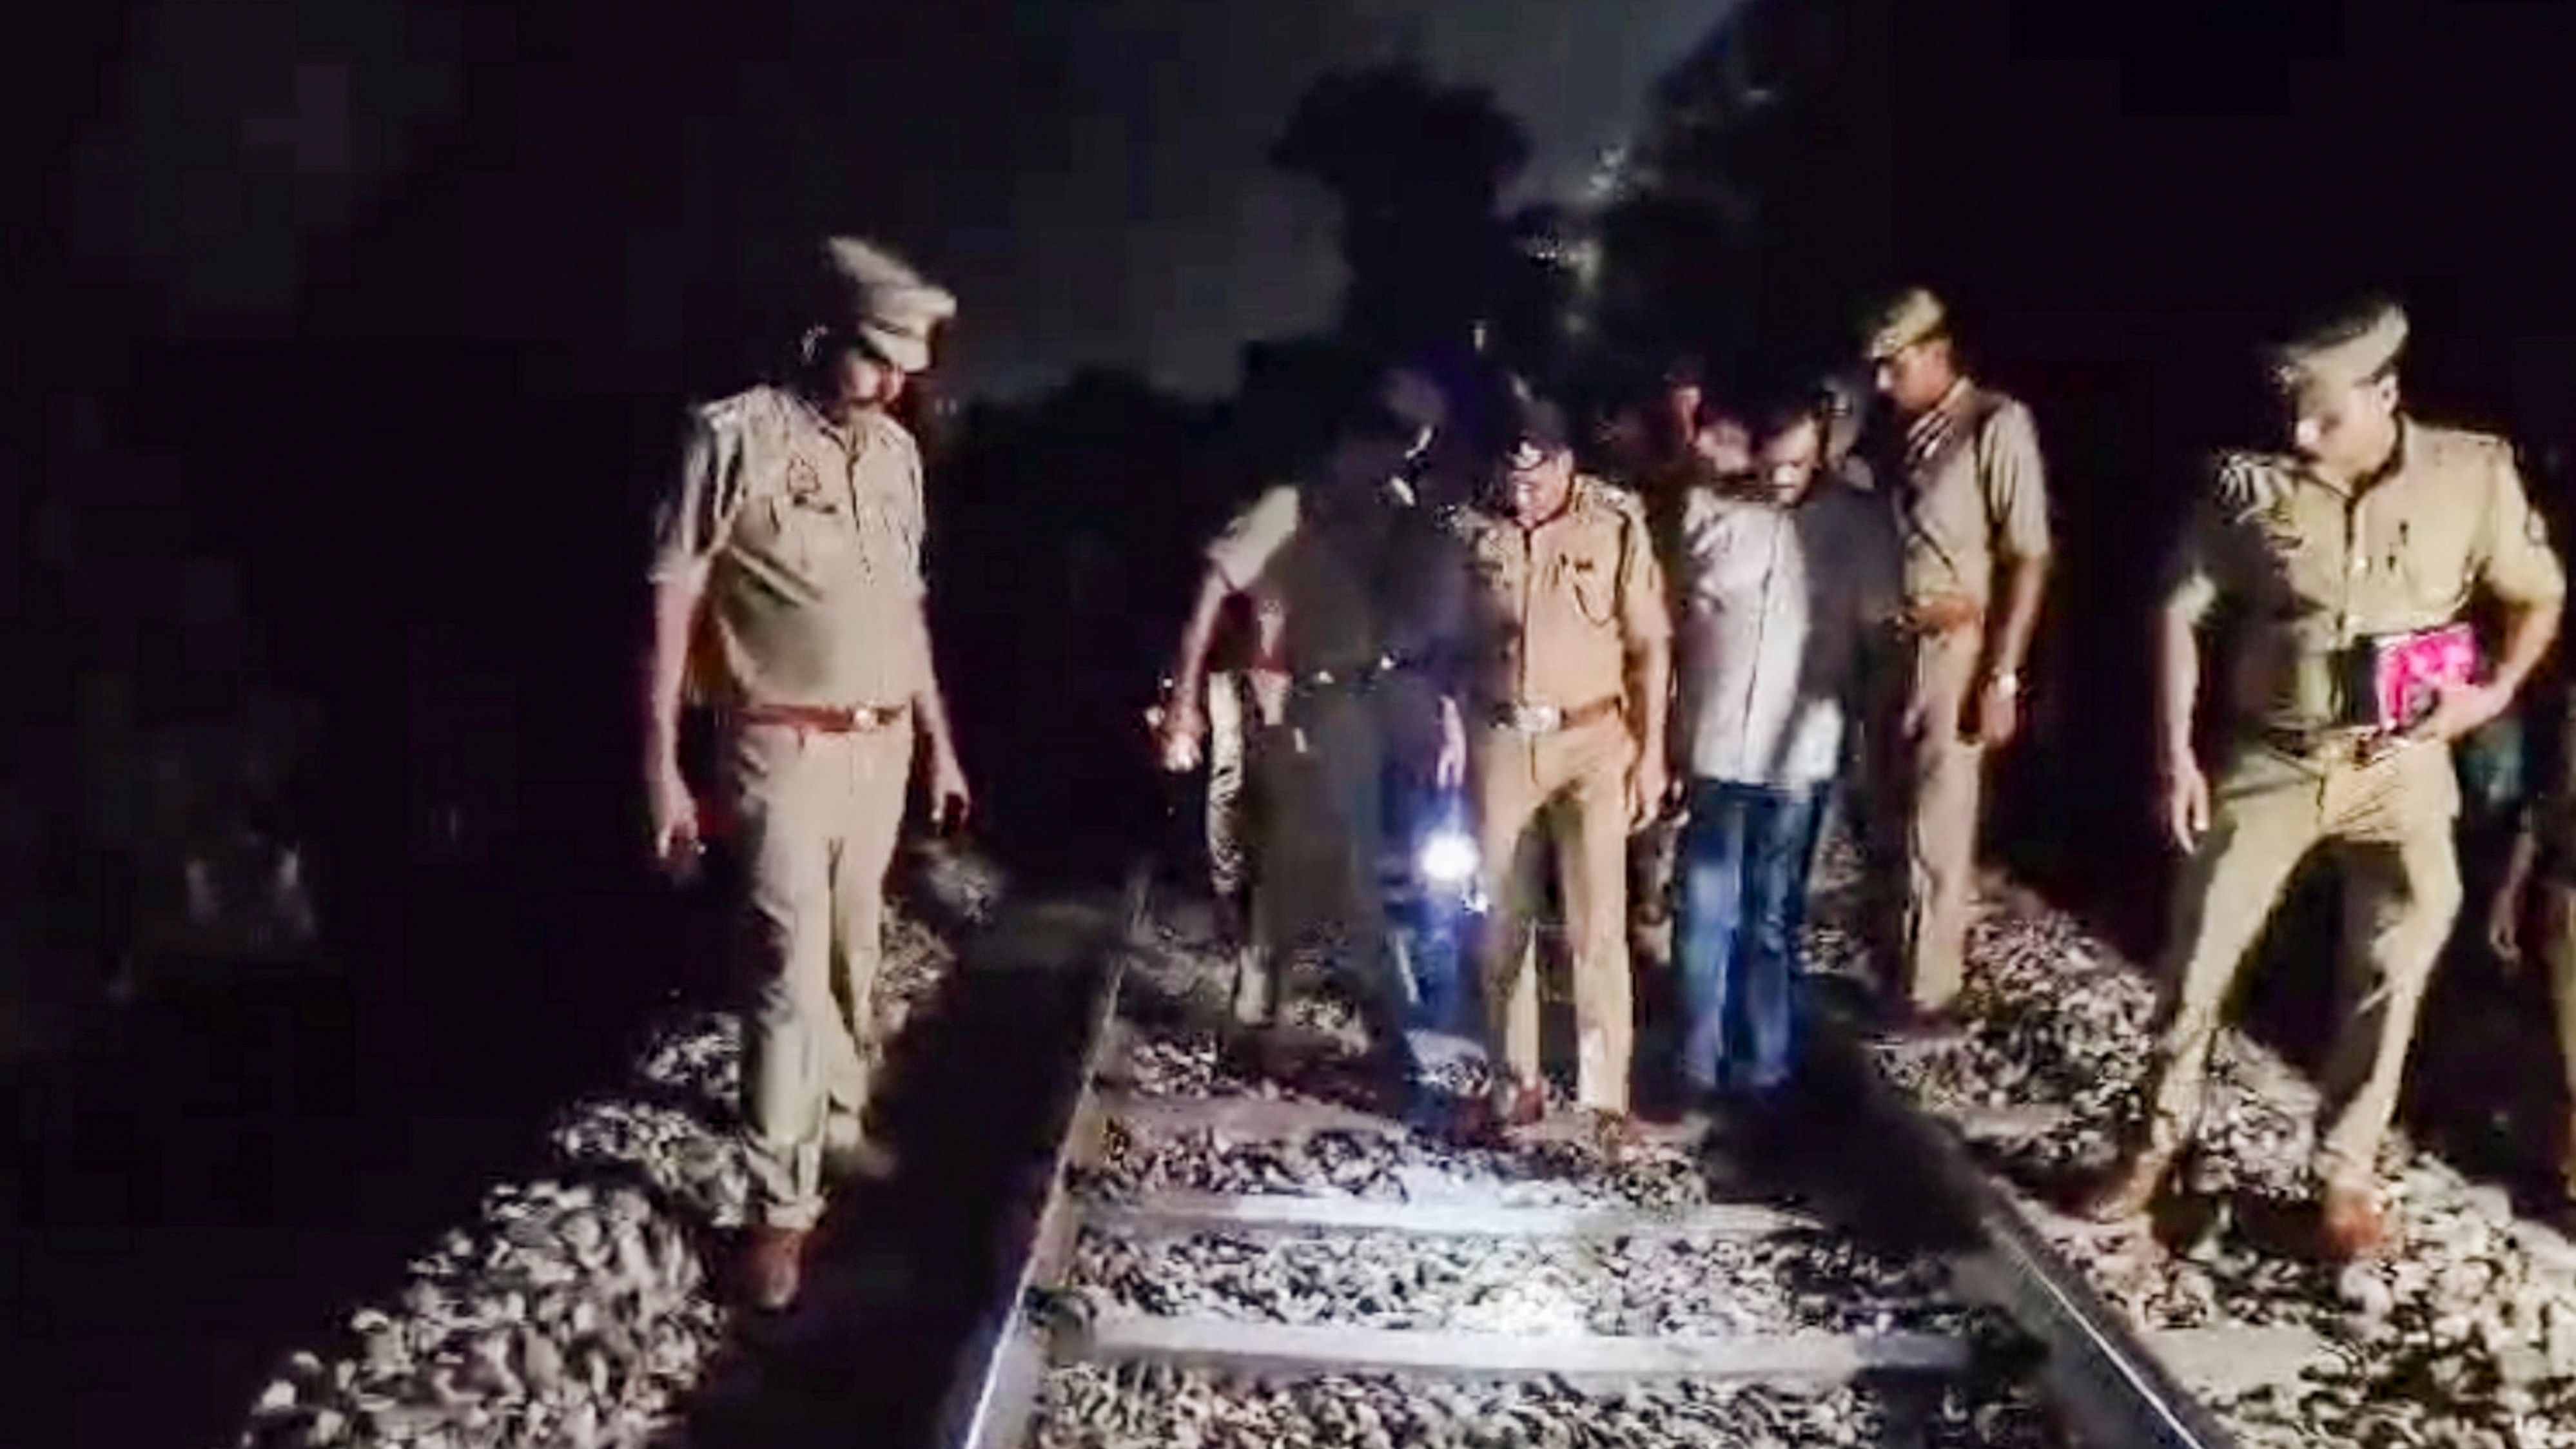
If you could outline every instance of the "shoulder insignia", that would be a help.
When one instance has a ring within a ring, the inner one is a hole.
[[[760,389],[754,389],[697,405],[690,410],[693,420],[711,430],[721,431],[740,428],[756,403]]]
[[[2276,455],[2247,452],[2230,452],[2219,455],[2213,466],[2210,489],[2211,501],[2226,515],[2239,518],[2273,512],[2288,496],[2294,464]]]
[[[697,416],[710,431],[739,445],[766,449],[783,439],[787,415],[784,395],[776,388],[762,384],[697,408]]]
[[[1645,523],[1645,511],[1642,498],[1633,492],[1588,475],[1580,475],[1576,483],[1578,500],[1640,526]]]

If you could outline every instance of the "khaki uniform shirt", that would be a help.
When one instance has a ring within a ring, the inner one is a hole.
[[[1317,490],[1291,485],[1271,487],[1232,521],[1207,550],[1208,561],[1229,586],[1250,596],[1282,666],[1299,675],[1354,672],[1378,660],[1410,631],[1390,616],[1406,612],[1391,564],[1409,532],[1410,497],[1396,484],[1377,492],[1328,500]]]
[[[2542,519],[2528,504],[2509,446],[2498,438],[2406,422],[2390,469],[2355,493],[2327,484],[2289,456],[2225,455],[2187,527],[2169,585],[2168,602],[2198,620],[2223,599],[2242,613],[2241,640],[2224,686],[2239,718],[2259,730],[2292,736],[2367,725],[2371,702],[2358,694],[2357,645],[2371,636],[2433,628],[2459,620],[2479,586],[2511,605],[2555,608],[2565,589]]]
[[[1506,516],[1480,509],[1463,511],[1458,521],[1472,574],[1466,610],[1465,685],[1470,696],[1484,703],[1540,705],[1572,710],[1628,694],[1628,658],[1647,646],[1668,641],[1672,629],[1663,576],[1644,514],[1633,496],[1590,477],[1578,477],[1566,511],[1531,530]]]
[[[794,393],[765,385],[701,408],[694,414],[679,479],[656,512],[654,577],[658,582],[702,565],[709,570],[704,623],[692,678],[700,696],[724,703],[886,707],[904,704],[927,680],[929,661],[921,617],[924,516],[922,473],[916,445],[900,424],[877,413],[863,413],[844,436]]]
[[[1903,584],[1908,603],[1960,596],[1983,609],[1991,599],[1997,561],[2043,558],[2051,549],[2044,471],[2031,414],[2019,401],[1962,380],[1942,402],[1907,426],[1901,456],[1888,471],[1895,484],[1888,492],[1903,545]]]

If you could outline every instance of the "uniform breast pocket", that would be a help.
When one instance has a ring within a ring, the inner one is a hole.
[[[836,567],[848,561],[856,541],[856,531],[846,504],[823,494],[789,496],[779,506],[782,549],[803,569],[815,571]]]
[[[2409,600],[2422,610],[2446,612],[2459,606],[2468,591],[2473,571],[2468,538],[2463,530],[2455,536],[2451,531],[2434,529],[2406,529],[2388,552],[2387,564],[2401,583]]]
[[[1606,559],[1587,554],[1574,554],[1559,560],[1559,583],[1572,599],[1581,615],[1589,622],[1606,625],[1616,617],[1617,586],[1613,570]]]

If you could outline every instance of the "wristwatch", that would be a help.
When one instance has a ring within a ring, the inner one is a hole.
[[[1990,685],[1999,686],[2007,693],[2017,697],[2021,691],[2021,680],[2017,671],[2005,671],[1990,675],[1989,680]]]

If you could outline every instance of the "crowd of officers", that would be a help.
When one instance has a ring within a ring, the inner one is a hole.
[[[1532,930],[1553,876],[1572,998],[1576,1104],[1613,1150],[1634,1136],[1631,1085],[1650,1114],[1710,1107],[1720,1121],[1762,1115],[1798,1070],[1800,940],[1810,864],[1838,799],[1860,848],[1883,1030],[1904,1037],[1957,1031],[1986,758],[2015,739],[2051,552],[2047,479],[2030,410],[1963,373],[1942,303],[1916,288],[1868,317],[1855,361],[1882,407],[1835,380],[1717,400],[1688,365],[1597,402],[1576,428],[1556,401],[1518,383],[1502,416],[1443,452],[1458,406],[1431,375],[1396,365],[1348,401],[1309,480],[1269,490],[1218,536],[1156,723],[1167,767],[1196,764],[1216,696],[1243,733],[1221,747],[1257,796],[1249,958],[1275,974],[1300,954],[1325,958],[1365,1007],[1387,1110],[1422,1113],[1407,1024],[1480,1038],[1495,1086],[1489,1101],[1437,1104],[1438,1121],[1473,1138],[1508,1132],[1543,1116]],[[2373,1187],[2423,991],[2461,904],[2454,743],[2503,717],[2550,647],[2564,591],[2561,569],[2504,442],[2408,417],[2395,383],[2407,322],[2390,303],[2345,307],[2267,350],[2283,430],[2277,448],[2218,457],[2174,551],[2158,611],[2159,795],[2165,826],[2183,860],[2162,980],[2167,997],[2141,1124],[2081,1210],[2107,1222],[2142,1216],[2194,1137],[2220,1012],[2296,866],[2323,851],[2344,876],[2343,1000],[2312,1156],[2323,1247],[2340,1258],[2380,1251],[2389,1232]],[[1416,1013],[1386,942],[1374,865],[1406,817],[1376,792],[1463,790],[1488,911],[1470,945],[1480,1013]],[[2518,952],[2525,914],[2576,1004],[2576,818],[2563,788],[2537,806],[2493,910],[2498,949]],[[2223,617],[2225,752],[2204,763],[2195,747],[2205,632]],[[1634,986],[1669,981],[1678,1004],[1659,1060],[1635,1061]],[[2487,642],[2457,674],[2407,675],[2474,618]],[[1243,606],[1224,671],[1208,670],[1230,600]]]
[[[1320,961],[1364,1007],[1371,1081],[1388,1108],[1485,1140],[1543,1116],[1535,958],[1551,892],[1561,908],[1575,1022],[1576,1105],[1612,1150],[1633,1137],[1632,1080],[1674,1082],[1649,1100],[1757,1115],[1796,1079],[1803,901],[1828,812],[1846,811],[1861,846],[1885,1030],[1934,1036],[1957,1029],[1985,758],[2016,738],[2051,550],[2047,484],[2030,411],[1963,373],[1941,302],[1914,289],[1866,318],[1850,376],[1718,401],[1686,366],[1571,409],[1520,380],[1489,391],[1399,364],[1340,391],[1307,467],[1255,499],[1214,538],[1153,732],[1167,768],[1209,768],[1217,877],[1252,948],[1245,1013],[1268,1020],[1296,958]],[[2160,799],[2183,868],[2163,976],[2167,997],[2142,1126],[2085,1207],[2114,1221],[2146,1208],[2193,1137],[2220,1008],[2294,866],[2323,850],[2344,867],[2346,992],[2313,1159],[2330,1249],[2363,1255],[2386,1237],[2372,1182],[2423,990],[2464,894],[2451,833],[2461,798],[2449,744],[2503,716],[2550,646],[2563,576],[2503,441],[2416,421],[2398,405],[2403,314],[2375,302],[2341,311],[2267,353],[2283,431],[2278,450],[2224,454],[2197,495],[2160,606]],[[887,413],[957,302],[882,247],[838,237],[818,248],[810,325],[780,380],[694,410],[682,465],[657,512],[642,762],[655,852],[679,871],[722,836],[743,861],[741,913],[759,989],[742,1081],[756,1200],[743,1287],[764,1308],[791,1303],[830,1180],[891,1165],[868,1125],[868,1012],[887,874],[915,773],[944,820],[968,807],[924,614],[922,468],[912,439]],[[1380,873],[1390,835],[1455,803],[1476,848],[1470,991],[1416,991],[1392,948]],[[2492,913],[2497,946],[2550,960],[2576,1062],[2576,790],[2555,788],[2534,809]],[[2491,643],[2472,669],[2394,702],[2374,666],[2475,615]],[[1494,1090],[1464,1102],[1426,1091],[1408,1029],[1427,1025],[1482,1041]],[[2195,750],[2203,624],[2224,615],[2226,751],[2205,763]],[[1637,982],[1675,984],[1670,1040],[1638,1071]],[[681,770],[681,716],[693,701],[717,720],[716,778],[702,787]]]

